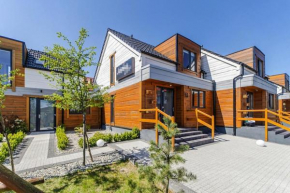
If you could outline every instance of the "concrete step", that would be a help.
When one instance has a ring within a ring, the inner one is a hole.
[[[178,128],[181,133],[184,132],[195,131],[199,131],[195,128]]]
[[[207,138],[209,136],[206,134],[201,134],[197,135],[193,135],[182,137],[175,137],[175,142],[177,143],[182,142],[195,140],[203,138]]]
[[[286,130],[279,128],[274,130],[275,134],[279,134],[285,132],[286,132]]]
[[[284,132],[279,133],[279,135],[283,135],[285,139],[286,138],[289,138],[290,136],[290,132],[284,130]]]
[[[214,142],[214,139],[207,137],[209,138],[204,138],[193,140],[188,141],[184,142],[176,143],[175,145],[176,147],[180,145],[189,145],[190,147],[194,147],[210,143]]]
[[[187,136],[196,135],[202,134],[202,131],[188,131],[186,132],[182,132],[177,134],[176,137],[183,137]]]

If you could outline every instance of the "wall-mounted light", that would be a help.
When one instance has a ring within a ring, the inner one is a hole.
[[[188,93],[185,93],[185,97],[188,97]]]
[[[245,93],[243,96],[244,99],[247,99],[248,97],[247,93],[246,95]]]

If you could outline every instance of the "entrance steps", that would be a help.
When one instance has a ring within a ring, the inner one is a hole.
[[[179,128],[180,132],[180,133],[175,136],[175,146],[184,145],[189,145],[189,147],[194,147],[210,143],[214,142],[214,139],[213,139],[206,134],[203,134],[203,132],[198,130],[194,128]]]
[[[274,133],[276,134],[274,135],[279,135],[283,136],[284,139],[289,138],[290,140],[290,132],[287,131],[281,128],[277,127],[270,127],[272,128],[268,128],[269,133],[270,131]]]

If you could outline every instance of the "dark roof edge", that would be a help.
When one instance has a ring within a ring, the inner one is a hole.
[[[201,47],[203,47],[201,45],[190,39],[178,33],[176,34],[178,35],[192,42],[192,43],[196,44]]]
[[[265,54],[256,46],[252,46],[250,47],[236,51],[226,55],[227,56],[240,52],[248,49],[254,48],[258,50],[265,56]]]
[[[177,33],[173,35],[168,38],[157,45],[156,44],[155,48],[162,44],[173,37],[178,35],[178,33]]]
[[[203,48],[201,49],[204,50],[213,54],[219,57],[221,57],[231,62],[233,62],[240,65],[243,65],[247,68],[255,72],[257,72],[255,69],[242,62],[229,58],[225,56],[223,56],[207,49]]]

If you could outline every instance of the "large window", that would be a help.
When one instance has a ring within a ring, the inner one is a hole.
[[[110,84],[113,85],[115,84],[115,55],[112,55],[110,58]]]
[[[9,75],[12,68],[12,52],[8,50],[0,49],[0,74],[5,74]],[[10,82],[5,83],[7,84]]]
[[[263,61],[259,59],[257,61],[258,75],[262,77],[263,77]]]
[[[274,94],[269,94],[269,107],[270,109],[274,109]]]
[[[82,112],[77,110],[71,109],[69,110],[69,114],[82,114]],[[86,114],[90,114],[90,108],[91,107],[87,108],[86,113]]]
[[[192,71],[196,71],[196,54],[184,49],[183,52],[183,68],[188,69]]]
[[[205,91],[193,90],[192,91],[192,107],[195,108],[205,108]]]

